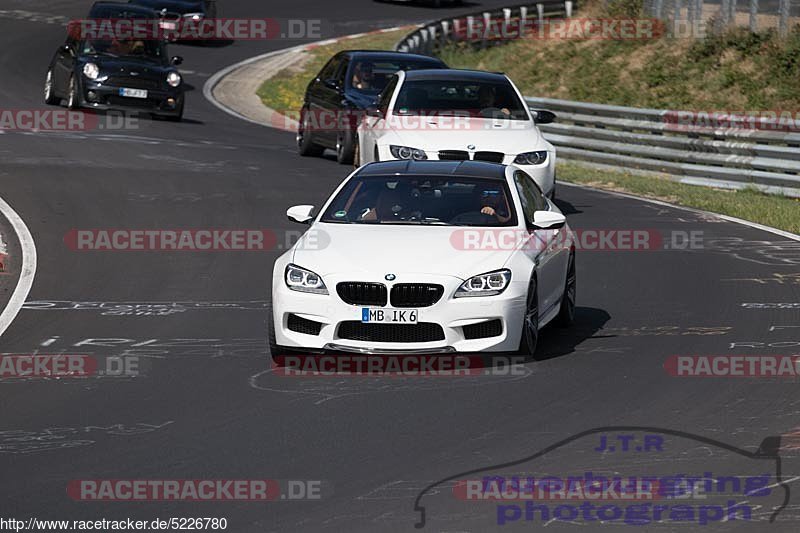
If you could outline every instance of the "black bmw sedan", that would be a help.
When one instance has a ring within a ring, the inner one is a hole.
[[[437,58],[414,54],[383,51],[350,50],[340,52],[331,58],[307,87],[298,127],[297,139],[299,154],[305,156],[320,156],[326,147],[335,149],[338,161],[343,164],[352,164],[356,142],[356,129],[365,110],[374,103],[395,72],[411,70],[447,68],[446,64]]]
[[[47,70],[44,93],[46,104],[56,105],[65,100],[69,109],[86,108],[105,110],[111,109],[138,112],[146,112],[175,121],[182,120],[184,109],[184,83],[176,67],[183,61],[179,56],[168,58],[166,45],[163,41],[152,39],[141,40],[131,39],[102,39],[77,36],[71,33],[64,44],[58,48]]]

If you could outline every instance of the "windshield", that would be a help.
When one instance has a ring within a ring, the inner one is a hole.
[[[395,115],[453,114],[487,118],[514,120],[528,120],[527,110],[509,82],[496,82],[448,80],[415,80],[404,83],[398,96],[394,110]]]
[[[115,57],[137,57],[157,61],[161,60],[165,56],[163,43],[157,40],[115,39],[111,40],[105,39],[86,39],[83,44],[82,50],[82,54],[103,55]]]
[[[378,95],[386,86],[394,73],[400,71],[439,68],[441,63],[421,60],[356,60],[352,66],[348,78],[348,88],[370,95]]]
[[[319,221],[331,223],[370,224],[450,225],[457,226],[516,226],[517,220],[509,192],[505,181],[480,178],[397,176],[373,176],[362,178],[356,176],[337,194]]]

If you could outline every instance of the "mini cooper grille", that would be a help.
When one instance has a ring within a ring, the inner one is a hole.
[[[444,331],[440,325],[432,323],[402,324],[363,323],[358,321],[347,321],[339,323],[338,338],[361,341],[393,343],[412,343],[440,341],[445,339]]]
[[[435,304],[441,297],[444,291],[443,285],[430,284],[400,283],[393,286],[391,290],[391,305],[395,307],[426,307]]]
[[[469,160],[469,153],[465,151],[453,150],[444,150],[439,152],[438,156],[440,160]]]
[[[387,290],[386,286],[380,283],[356,282],[342,282],[337,285],[337,292],[341,299],[347,303],[353,305],[385,306],[387,302]]]
[[[500,319],[497,319],[489,321],[466,326],[463,327],[464,336],[467,340],[487,338],[499,336],[502,334],[502,323]]]
[[[290,314],[288,318],[288,323],[287,325],[289,330],[304,334],[318,336],[323,325],[321,323],[300,317],[294,314]]]
[[[114,76],[110,76],[103,84],[113,87],[154,90],[159,88],[159,84],[158,81],[150,79],[143,79],[138,77],[121,75]]]
[[[480,151],[475,153],[473,159],[476,161],[482,161],[496,163],[502,163],[504,157],[504,153],[496,152]]]

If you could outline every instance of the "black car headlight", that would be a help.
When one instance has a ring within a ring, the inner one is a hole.
[[[501,294],[508,286],[511,279],[511,271],[507,269],[503,269],[475,276],[462,283],[455,293],[453,297],[470,297],[491,296]]]
[[[178,72],[168,72],[167,79],[167,83],[172,87],[177,87],[182,83],[182,78]]]
[[[426,160],[427,156],[423,150],[410,147],[402,146],[390,145],[390,153],[396,158],[402,160]]]
[[[530,165],[538,165],[546,162],[548,155],[547,151],[536,151],[532,152],[522,153],[515,158],[514,162],[515,164]]]
[[[288,288],[296,291],[328,295],[328,291],[323,281],[319,275],[311,271],[290,263],[285,270],[285,282]]]
[[[91,80],[96,80],[99,75],[99,67],[94,63],[89,62],[85,64],[83,68],[83,73],[85,77]]]

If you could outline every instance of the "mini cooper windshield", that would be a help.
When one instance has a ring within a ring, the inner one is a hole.
[[[166,55],[164,51],[164,46],[162,42],[157,40],[116,39],[112,40],[104,39],[86,39],[83,43],[81,49],[82,53],[89,55],[96,55],[125,58],[138,58],[152,61],[161,62]]]
[[[506,183],[502,180],[492,179],[452,177],[428,177],[380,176],[360,177],[356,176],[347,183],[331,202],[320,221],[328,223],[432,225],[473,226],[516,226],[517,219]]]
[[[510,83],[464,81],[460,80],[412,80],[404,83],[397,98],[394,110],[395,115],[419,115],[428,113],[465,115],[477,117],[512,120],[530,120],[525,107]]]

